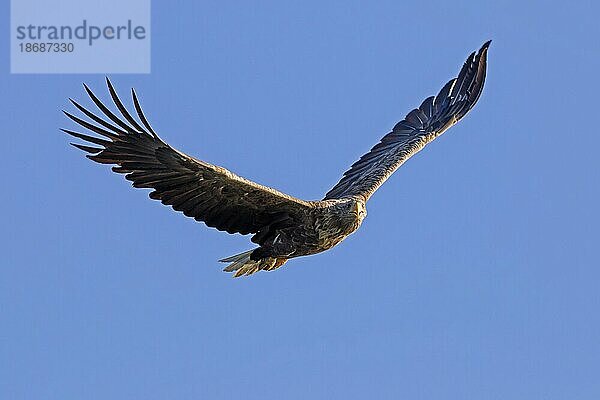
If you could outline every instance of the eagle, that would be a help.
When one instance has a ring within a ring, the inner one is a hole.
[[[68,129],[62,131],[88,143],[70,143],[87,154],[88,158],[98,163],[113,165],[112,170],[132,182],[133,187],[153,189],[148,196],[210,227],[232,234],[252,235],[251,240],[257,247],[244,252],[218,261],[229,263],[224,269],[235,277],[251,275],[258,271],[274,271],[292,258],[320,253],[334,247],[359,228],[366,215],[366,202],[398,167],[461,119],[474,107],[482,92],[486,75],[487,52],[491,41],[487,41],[477,52],[470,54],[456,78],[452,79],[434,96],[426,98],[418,108],[414,109],[374,146],[348,169],[337,184],[319,201],[303,200],[243,178],[224,168],[190,156],[170,146],[157,135],[143,112],[135,90],[131,89],[132,100],[138,119],[134,118],[121,101],[110,80],[105,78],[109,94],[120,116],[110,110],[84,83],[84,89],[103,117],[88,110],[73,99],[68,100],[83,114],[82,118],[63,110],[67,117],[94,135],[86,134]]]

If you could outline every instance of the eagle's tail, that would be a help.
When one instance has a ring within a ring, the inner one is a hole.
[[[250,250],[245,252],[219,260],[221,262],[226,262],[231,263],[222,271],[229,272],[234,272],[234,277],[247,276],[252,274],[261,270],[270,271],[277,269],[285,263],[288,260],[284,258],[275,258],[269,257],[258,260],[251,260],[250,256],[253,250]]]

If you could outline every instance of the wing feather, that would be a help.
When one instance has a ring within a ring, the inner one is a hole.
[[[487,52],[490,43],[488,40],[477,53],[473,53],[468,57],[457,78],[450,80],[440,91],[436,96],[426,98],[419,107],[409,112],[404,119],[396,124],[390,133],[384,136],[368,153],[364,155],[345,172],[341,180],[326,194],[325,199],[337,199],[347,197],[361,197],[366,201],[377,189],[399,166],[467,114],[477,101],[482,91],[486,74]]]
[[[73,143],[74,146],[88,153],[87,157],[98,163],[113,164],[113,171],[122,174],[137,188],[153,189],[149,196],[198,221],[204,222],[209,226],[232,233],[257,233],[273,222],[280,221],[282,216],[291,221],[301,222],[307,210],[312,207],[312,202],[304,201],[240,177],[225,169],[191,157],[173,148],[159,138],[150,125],[141,108],[136,93],[132,90],[132,97],[136,113],[141,123],[136,121],[119,98],[111,82],[107,78],[107,85],[111,98],[123,119],[108,109],[92,91],[84,84],[85,90],[93,102],[108,121],[93,113],[72,99],[72,104],[88,118],[90,122],[65,111],[65,115],[84,128],[102,137],[92,136],[67,129],[61,129],[67,134],[101,147],[94,147]]]

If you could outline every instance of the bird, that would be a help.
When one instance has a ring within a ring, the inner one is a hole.
[[[86,153],[87,158],[98,163],[112,165],[112,171],[125,175],[135,188],[151,189],[149,197],[217,230],[244,235],[252,234],[251,241],[257,246],[245,252],[218,260],[228,264],[224,269],[235,277],[251,275],[259,271],[274,271],[293,258],[321,253],[337,245],[359,228],[367,214],[366,203],[378,188],[406,161],[460,120],[475,106],[482,92],[486,76],[488,49],[491,41],[486,41],[479,50],[470,54],[456,77],[445,84],[437,95],[428,97],[416,108],[411,111],[386,135],[344,173],[340,181],[326,193],[322,200],[310,201],[297,198],[246,179],[224,168],[190,156],[172,147],[160,138],[148,121],[141,107],[135,89],[131,89],[132,100],[138,119],[134,118],[121,101],[111,81],[105,78],[109,94],[120,116],[111,110],[84,84],[85,91],[98,110],[96,114],[69,97],[69,102],[84,115],[79,117],[63,109],[65,115],[87,131],[82,133],[69,129],[60,128],[66,133],[86,143],[69,143]]]

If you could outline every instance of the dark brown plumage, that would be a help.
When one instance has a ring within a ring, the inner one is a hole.
[[[437,96],[428,97],[420,107],[412,111],[345,173],[339,183],[332,188],[321,201],[304,201],[240,177],[225,169],[191,157],[173,148],[159,138],[143,113],[136,94],[132,88],[132,98],[139,122],[130,114],[117,95],[112,83],[107,79],[108,90],[115,105],[122,117],[115,115],[84,85],[88,95],[105,117],[101,118],[70,98],[71,103],[90,120],[85,120],[65,111],[68,117],[83,127],[100,136],[92,136],[66,129],[61,129],[68,134],[100,147],[77,144],[72,145],[88,153],[87,157],[99,163],[112,164],[114,172],[121,173],[137,187],[153,189],[149,197],[158,200],[189,217],[228,233],[253,234],[252,239],[260,247],[220,261],[231,263],[224,269],[235,276],[248,275],[260,270],[272,270],[281,266],[290,258],[322,252],[336,245],[358,228],[366,215],[365,203],[384,181],[409,158],[463,117],[476,103],[482,91],[486,72],[488,42],[476,53],[472,53],[456,78],[447,83]]]

